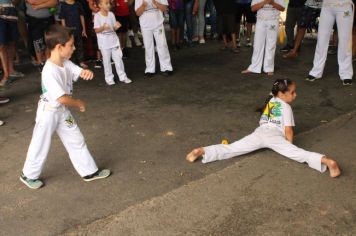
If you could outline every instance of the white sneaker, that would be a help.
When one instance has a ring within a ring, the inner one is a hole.
[[[4,121],[0,120],[0,126],[4,125]]]
[[[131,40],[129,36],[127,36],[126,47],[128,48],[132,48],[132,44]]]
[[[130,36],[134,36],[134,34],[133,30],[128,30],[127,35]]]
[[[134,36],[134,41],[136,46],[142,46],[142,44],[140,40],[139,39],[138,35],[136,33]]]
[[[120,82],[122,82],[126,84],[132,83],[132,80],[128,79],[130,78],[125,78],[125,79]]]
[[[200,39],[199,42],[199,44],[205,44],[205,39]]]

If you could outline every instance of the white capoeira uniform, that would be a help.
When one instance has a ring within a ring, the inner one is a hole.
[[[114,79],[114,74],[112,73],[111,58],[113,59],[118,76],[120,81],[123,81],[127,79],[127,76],[125,72],[124,65],[122,59],[122,52],[119,39],[114,29],[116,21],[114,14],[111,12],[108,13],[108,16],[104,16],[99,12],[94,15],[94,29],[99,28],[106,24],[111,28],[97,34],[98,47],[101,51],[103,63],[104,68],[105,80],[108,85],[111,85],[115,84]]]
[[[260,122],[260,126],[251,134],[235,142],[228,145],[221,144],[204,147],[205,154],[203,156],[202,162],[206,163],[218,160],[222,160],[249,153],[262,148],[269,148],[284,156],[301,163],[305,162],[312,168],[323,173],[327,169],[326,165],[321,163],[321,159],[324,155],[322,154],[311,152],[299,148],[291,143],[286,139],[284,130],[285,126],[294,126],[294,122],[293,113],[290,105],[278,98],[272,98],[261,117]]]
[[[250,66],[248,68],[249,71],[256,73],[261,73],[262,67],[263,64],[263,71],[267,73],[270,72],[274,72],[274,62],[276,46],[277,39],[279,31],[279,21],[280,11],[274,8],[271,4],[266,4],[261,9],[257,11],[257,22],[256,22],[254,39],[253,54]],[[252,6],[259,3],[264,0],[252,0],[251,5]],[[284,6],[284,0],[276,0],[275,2],[280,5]]]
[[[148,3],[144,12],[139,18],[145,49],[145,58],[146,66],[145,73],[155,73],[155,56],[154,39],[156,44],[159,61],[160,65],[160,69],[162,72],[167,71],[173,71],[171,60],[168,47],[163,23],[164,19],[162,12],[158,8],[152,4],[152,0],[145,0]],[[135,11],[143,4],[143,0],[135,0]],[[156,1],[164,5],[168,5],[167,0],[158,0]]]
[[[35,125],[31,142],[28,151],[25,163],[23,169],[23,174],[30,179],[38,179],[42,171],[45,162],[47,158],[51,142],[52,134],[56,131],[69,154],[69,157],[74,167],[81,177],[95,173],[98,169],[93,158],[89,152],[83,136],[73,117],[67,107],[59,103],[57,99],[64,95],[72,95],[73,81],[77,80],[82,69],[67,59],[64,63],[64,67],[61,67],[47,60],[42,72],[42,93],[38,106]]]
[[[339,75],[341,80],[352,79],[353,75],[352,56],[352,39],[353,13],[353,5],[352,0],[324,0],[321,11],[318,30],[318,37],[314,59],[313,64],[313,68],[308,74],[316,78],[320,78],[322,77],[328,50],[330,36],[336,19],[338,38],[338,53]]]

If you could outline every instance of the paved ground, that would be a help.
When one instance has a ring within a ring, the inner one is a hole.
[[[113,175],[106,180],[89,183],[83,182],[75,172],[59,139],[54,137],[49,157],[42,175],[47,186],[37,191],[28,190],[18,179],[32,133],[37,102],[40,91],[39,74],[26,65],[22,66],[22,71],[30,71],[24,79],[16,81],[5,93],[12,97],[12,102],[0,107],[0,118],[7,122],[6,126],[0,128],[0,177],[2,181],[0,188],[0,235],[54,235],[80,228],[86,229],[87,225],[99,219],[107,220],[130,209],[145,206],[148,199],[165,200],[159,196],[166,194],[170,196],[185,185],[201,187],[215,175],[227,175],[240,165],[233,163],[243,161],[245,171],[234,181],[226,182],[225,186],[233,183],[239,194],[225,206],[235,215],[243,215],[243,221],[217,221],[215,226],[206,227],[206,231],[194,231],[195,227],[187,228],[185,232],[202,235],[206,232],[217,235],[234,232],[264,232],[256,230],[252,231],[256,213],[249,206],[258,206],[272,232],[283,234],[291,231],[294,220],[299,219],[297,226],[310,227],[310,218],[318,205],[327,209],[328,201],[334,195],[320,195],[315,189],[332,189],[340,185],[345,188],[345,192],[338,192],[338,199],[342,197],[346,203],[341,202],[332,206],[341,206],[351,211],[344,222],[351,222],[348,217],[355,217],[355,203],[352,195],[355,163],[352,157],[355,143],[355,133],[346,134],[356,126],[347,126],[346,130],[336,128],[324,135],[315,133],[297,138],[296,143],[306,148],[329,153],[341,161],[342,166],[346,171],[345,176],[337,180],[330,180],[326,174],[321,175],[301,165],[287,161],[271,152],[257,152],[262,161],[257,161],[255,155],[204,165],[198,163],[191,165],[184,161],[185,154],[197,145],[206,145],[219,142],[224,138],[234,140],[242,137],[255,129],[259,115],[253,111],[267,96],[274,78],[286,77],[296,80],[298,88],[298,98],[293,107],[297,124],[296,131],[299,135],[356,109],[355,86],[343,87],[337,76],[336,56],[331,56],[328,61],[324,79],[314,83],[303,82],[303,78],[311,67],[314,48],[313,42],[308,42],[302,53],[302,58],[285,62],[277,53],[276,64],[276,74],[272,79],[262,75],[241,76],[239,72],[250,63],[251,49],[244,48],[238,56],[228,52],[219,52],[217,43],[210,42],[206,45],[171,53],[176,74],[169,78],[158,76],[152,79],[143,79],[144,61],[142,49],[136,49],[125,63],[128,75],[134,80],[134,84],[109,87],[105,85],[102,70],[97,70],[95,80],[76,84],[74,94],[88,103],[88,111],[84,114],[74,111],[75,117],[99,166],[111,168]],[[186,200],[186,208],[197,212],[204,209]],[[309,213],[291,206],[295,203],[303,203],[301,209],[311,209]],[[250,188],[250,191],[240,191],[256,182],[259,189]],[[325,197],[323,203],[312,205],[317,197]],[[252,226],[241,231],[239,226],[247,223]],[[339,132],[336,140],[327,138],[335,132]],[[289,191],[297,199],[294,203],[288,196]],[[171,201],[170,206],[164,205],[170,210],[176,203]],[[288,218],[289,211],[295,213],[295,217]],[[323,234],[334,234],[326,228]],[[285,221],[270,221],[276,217]],[[290,226],[280,226],[289,220]],[[285,193],[280,196],[276,194],[285,189]],[[217,193],[226,191],[216,188]],[[171,225],[159,228],[170,229]]]

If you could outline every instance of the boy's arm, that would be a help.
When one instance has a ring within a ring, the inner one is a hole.
[[[161,12],[165,12],[166,11],[168,6],[160,3],[156,0],[152,0],[152,2]]]
[[[139,16],[141,16],[144,12],[146,8],[147,4],[148,3],[144,0],[143,1],[140,7],[139,7],[134,11],[136,11],[136,15]]]
[[[284,11],[285,9],[285,8],[277,3],[273,0],[269,3],[274,7],[274,8],[280,11]]]
[[[77,107],[81,112],[85,112],[86,108],[85,107],[85,103],[79,99],[75,99],[68,95],[63,95],[57,99],[58,102],[66,106],[73,107]]]
[[[293,127],[291,126],[285,126],[285,135],[287,140],[291,143],[293,143],[293,138],[294,134]]]

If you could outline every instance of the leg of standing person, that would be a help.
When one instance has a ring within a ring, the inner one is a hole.
[[[351,4],[349,7],[345,7],[336,13],[336,20],[338,31],[338,55],[339,75],[341,80],[352,80],[353,76],[352,53],[352,28],[353,20],[352,9]]]
[[[124,66],[122,59],[123,54],[120,48],[121,47],[116,47],[118,48],[113,48],[111,52],[112,54],[112,58],[115,64],[115,68],[118,75],[120,81],[128,84],[132,82],[127,76],[125,71]]]
[[[193,17],[192,12],[193,8],[194,0],[190,0],[189,2],[185,3],[185,18],[187,30],[187,33],[188,45],[191,45],[193,38]]]
[[[157,47],[157,51],[160,65],[161,72],[172,72],[173,70],[169,51],[165,34],[164,26],[163,25],[153,31],[153,33],[156,43]]]
[[[115,84],[114,79],[114,75],[112,72],[111,58],[112,52],[110,51],[114,50],[111,48],[109,49],[101,49],[101,53],[103,62],[105,78],[106,83],[109,85],[113,85]]]
[[[270,75],[274,74],[274,66],[275,56],[276,46],[279,29],[279,24],[278,20],[274,21],[273,20],[268,22],[266,40],[265,52],[264,59],[263,67],[264,72]]]
[[[199,39],[199,43],[202,44],[206,43],[205,42],[204,36],[205,28],[205,11],[206,1],[208,0],[199,0],[199,6],[198,17],[197,30],[197,34]]]
[[[287,15],[285,24],[285,28],[287,39],[287,43],[284,48],[281,49],[281,51],[286,51],[286,52],[293,48],[294,44],[294,32],[295,26],[298,20],[298,12],[299,8],[293,7],[288,7],[287,11]]]
[[[241,73],[261,73],[264,54],[266,41],[268,26],[265,21],[259,20],[261,21],[257,21],[256,26],[256,28],[254,38],[254,42],[253,53],[251,63],[247,70],[246,70]]]
[[[318,38],[314,57],[313,66],[312,70],[309,72],[309,76],[306,78],[312,78],[310,79],[306,79],[313,81],[314,79],[318,79],[322,77],[326,59],[327,57],[327,52],[331,33],[335,20],[335,16],[334,12],[331,8],[327,7],[323,7],[321,11],[318,30]]]
[[[154,39],[154,35],[153,30],[143,30],[142,28],[143,43],[144,41],[145,51],[145,60],[146,66],[145,73],[149,73],[152,74],[156,72],[155,67],[155,58]]]

